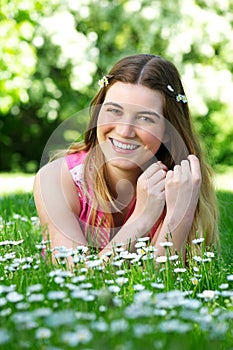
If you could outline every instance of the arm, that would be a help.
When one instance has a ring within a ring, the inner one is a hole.
[[[135,208],[131,216],[121,228],[108,245],[100,252],[100,256],[113,249],[111,248],[118,243],[124,243],[126,247],[128,243],[131,243],[131,248],[133,243],[135,243],[136,239],[147,234],[161,215],[165,204],[165,180],[167,167],[160,162],[152,164],[138,179],[137,184],[137,198]]]
[[[164,248],[159,245],[167,240],[174,242],[173,251],[182,252],[185,257],[185,246],[192,226],[196,208],[200,193],[201,179],[201,174],[199,161],[197,157],[193,155],[189,155],[187,160],[182,161],[180,165],[176,165],[173,171],[168,171],[167,174],[165,184],[165,192],[167,212],[164,221],[156,238],[152,242],[158,250],[156,255],[164,255]]]
[[[40,169],[35,178],[34,189],[34,194],[35,202],[41,224],[44,227],[45,235],[49,235],[51,242],[51,248],[58,246],[64,246],[68,248],[73,248],[79,245],[87,245],[87,243],[78,221],[78,217],[80,212],[80,203],[75,184],[71,176],[64,158],[59,158]]]

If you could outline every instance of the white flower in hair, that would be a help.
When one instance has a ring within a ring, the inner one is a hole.
[[[175,95],[177,103],[178,102],[183,102],[184,104],[188,102],[186,95],[180,94],[176,94],[178,95]],[[169,84],[166,86],[169,91],[173,93],[175,93],[175,91],[173,87]]]
[[[102,76],[104,77],[98,81],[98,84],[100,87],[101,88],[105,87],[109,84],[108,79],[106,76]]]
[[[188,101],[187,102],[187,97],[185,95],[179,94],[176,96],[176,101],[178,102],[182,101],[183,103],[187,103]]]

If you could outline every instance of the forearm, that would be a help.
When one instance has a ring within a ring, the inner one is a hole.
[[[172,251],[180,253],[185,251],[186,244],[192,225],[200,193],[201,179],[201,173],[199,161],[197,157],[193,155],[189,155],[187,160],[183,160],[180,165],[175,165],[174,170],[169,170],[166,175],[165,188],[166,206],[167,212],[164,221],[158,234],[156,235],[154,245],[158,250],[156,255],[164,255],[164,250],[160,243],[167,241],[171,241],[173,245]]]
[[[156,249],[156,255],[159,256],[165,255],[165,248],[160,244],[166,242],[172,242],[173,244],[171,248],[171,252],[175,254],[176,253],[180,254],[185,252],[185,248],[190,230],[192,225],[193,220],[193,216],[185,216],[179,221],[175,220],[167,214],[164,219],[163,223],[159,229],[159,232],[157,232],[156,239],[151,241]]]
[[[51,242],[51,248],[59,247],[63,246],[69,249],[74,249],[78,246],[86,246],[88,245],[87,241],[82,232],[77,218],[74,217],[74,215],[68,213],[65,218],[64,223],[62,221],[55,223],[49,219],[42,225],[44,228],[44,233],[48,235]]]
[[[137,239],[146,235],[157,221],[161,215],[163,211],[165,203],[165,196],[164,189],[166,172],[167,168],[161,162],[157,162],[150,165],[139,177],[137,181],[136,196],[136,202],[134,211],[127,221],[120,229],[108,245],[101,251],[100,255],[102,255],[106,252],[112,250],[114,245],[122,242],[126,249],[130,243],[130,249],[132,250]]]
[[[138,238],[143,236],[148,233],[153,225],[147,218],[141,215],[139,216],[132,214],[132,215],[108,244],[100,253],[100,256],[105,254],[107,252],[112,251],[117,244],[121,244],[126,248],[127,248],[129,244],[131,250],[135,243]]]
[[[63,159],[59,159],[51,163],[50,163],[39,171],[35,178],[34,189],[34,198],[39,218],[44,231],[44,234],[48,236],[51,241],[51,248],[58,246],[64,246],[68,248],[73,248],[79,245],[87,245],[87,243],[80,226],[78,218],[79,217],[80,207],[79,199],[76,190],[76,188],[65,164]]]

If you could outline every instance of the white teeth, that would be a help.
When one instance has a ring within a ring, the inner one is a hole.
[[[112,142],[115,147],[120,148],[124,150],[133,150],[137,148],[139,146],[127,144],[124,144],[113,139],[112,138]]]

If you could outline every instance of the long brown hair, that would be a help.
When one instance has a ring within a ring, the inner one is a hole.
[[[92,151],[87,154],[85,165],[85,173],[86,185],[90,184],[91,178],[95,204],[91,210],[89,219],[90,225],[95,226],[96,212],[98,204],[102,211],[107,211],[106,217],[109,227],[113,227],[113,219],[107,207],[106,203],[113,203],[112,197],[108,189],[106,182],[106,171],[105,169],[103,155],[99,148],[97,138],[97,122],[100,109],[105,99],[107,92],[115,82],[120,82],[134,84],[140,84],[151,89],[160,91],[163,96],[163,114],[171,128],[169,135],[169,145],[162,144],[155,156],[171,169],[183,159],[186,159],[188,154],[194,154],[199,158],[202,174],[202,183],[200,196],[196,210],[193,223],[188,240],[189,242],[196,237],[198,232],[198,237],[206,236],[206,244],[216,243],[218,239],[217,219],[218,215],[215,194],[212,184],[211,178],[212,174],[211,169],[204,159],[203,153],[200,147],[193,125],[191,121],[188,103],[177,102],[176,98],[178,94],[185,95],[184,90],[179,73],[175,66],[170,62],[162,57],[148,54],[141,54],[123,58],[115,64],[107,75],[109,84],[101,89],[92,101],[90,108],[91,114],[91,118],[82,144],[75,144],[70,148],[69,152],[76,152],[80,150]],[[92,161],[94,156],[95,162]]]

